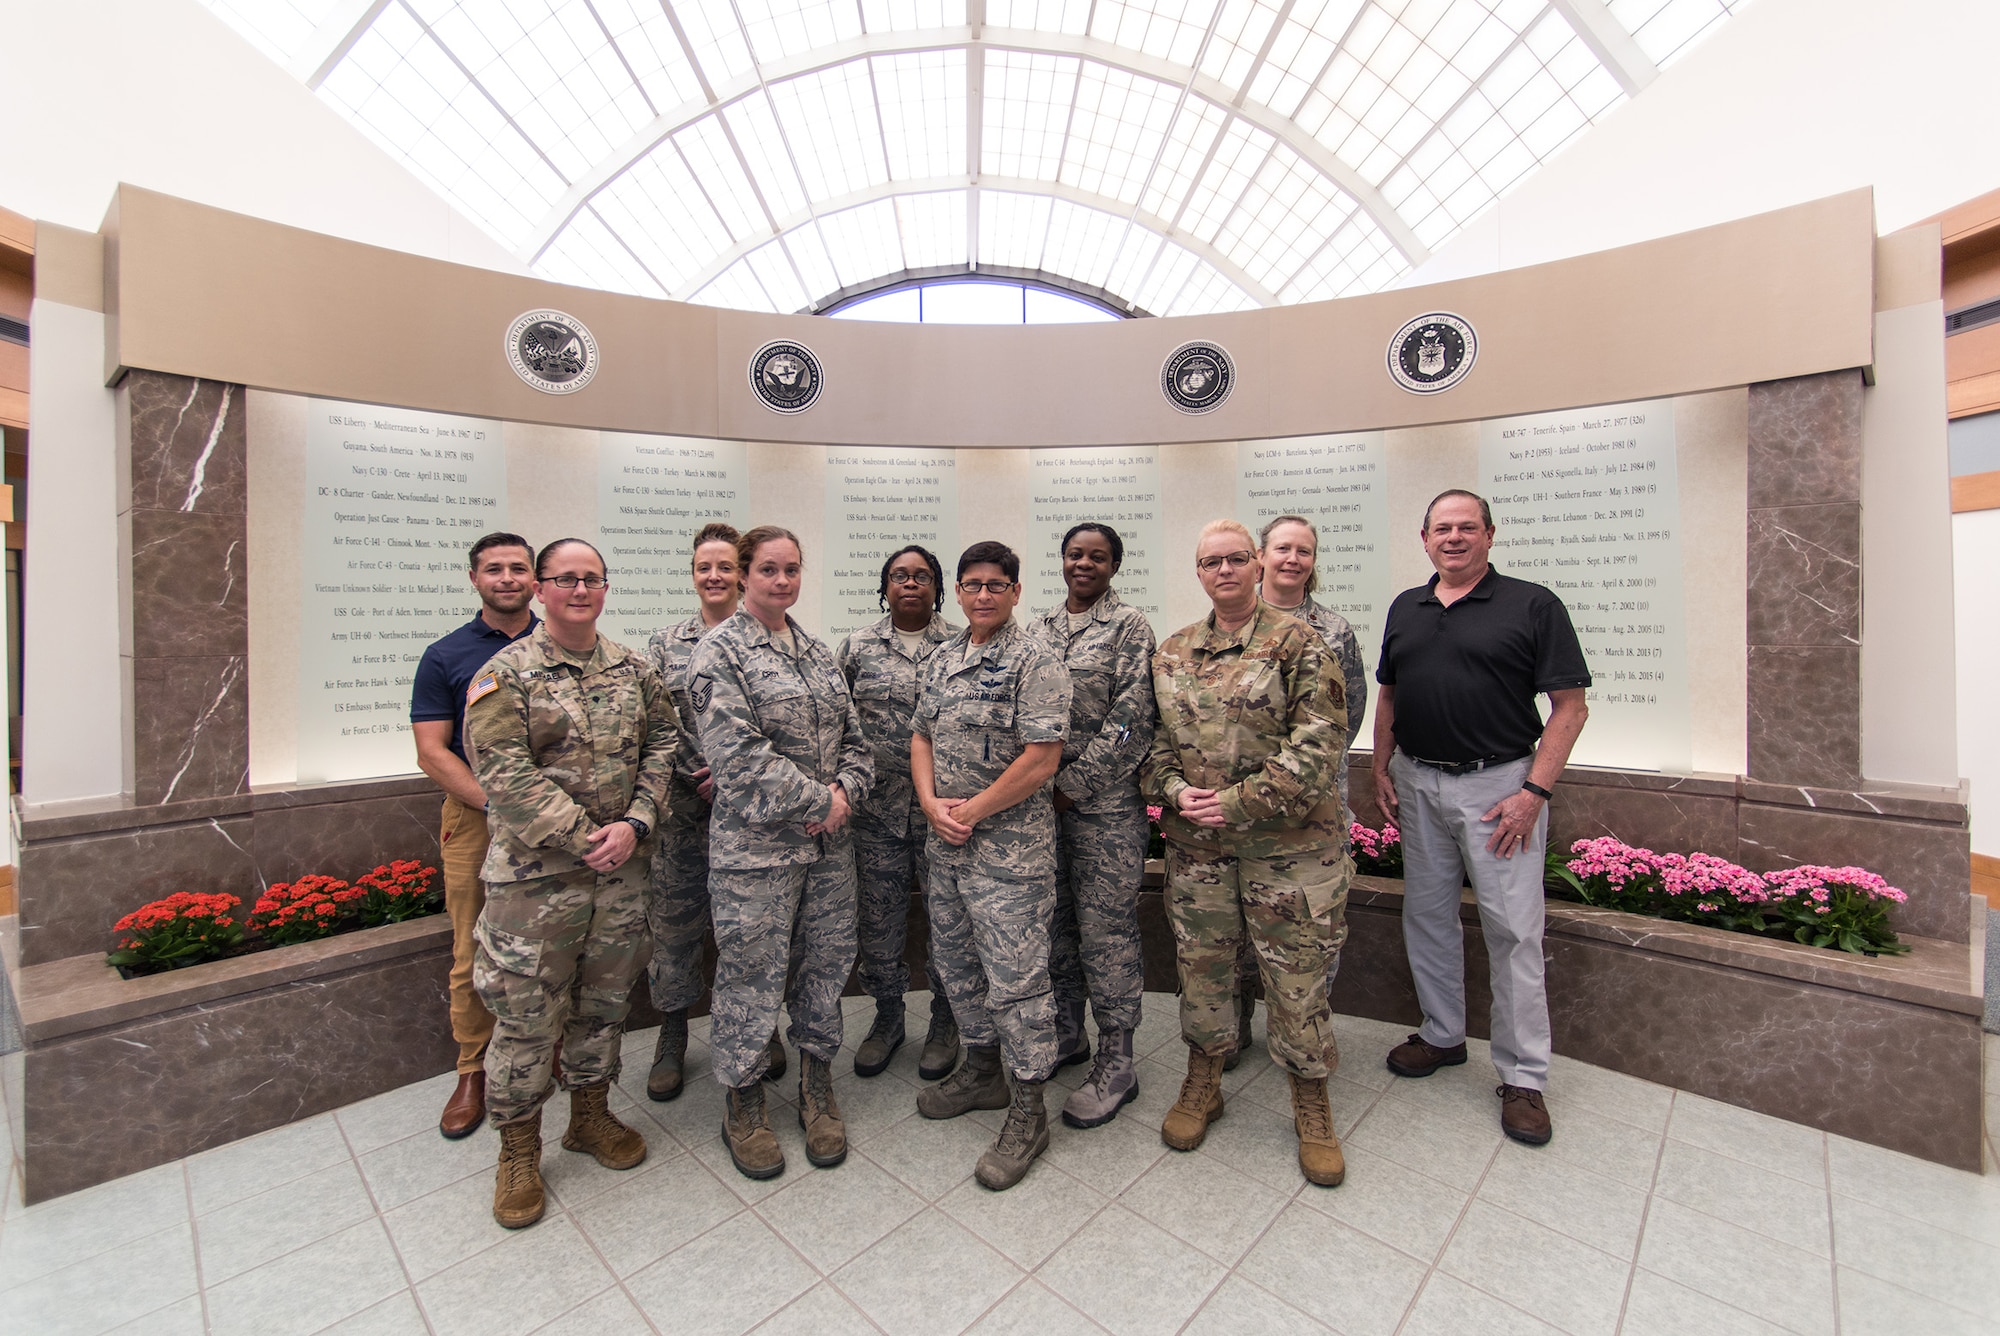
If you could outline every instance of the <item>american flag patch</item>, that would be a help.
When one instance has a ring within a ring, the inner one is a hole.
[[[474,679],[468,688],[466,702],[468,706],[475,703],[485,695],[497,690],[498,685],[496,675],[490,671],[483,672]]]

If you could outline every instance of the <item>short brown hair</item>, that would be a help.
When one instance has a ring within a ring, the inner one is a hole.
[[[796,535],[788,529],[772,525],[759,525],[740,535],[735,542],[739,564],[746,575],[758,549],[767,543],[780,540],[790,541],[799,551],[803,567],[803,548]]]
[[[1489,530],[1495,528],[1490,507],[1485,498],[1469,490],[1453,488],[1444,491],[1435,496],[1426,508],[1423,519],[1422,530],[1427,534],[1432,511],[1437,503],[1448,498],[1465,498],[1475,501],[1479,505],[1484,527]]]

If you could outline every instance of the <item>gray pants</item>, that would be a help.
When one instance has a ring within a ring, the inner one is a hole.
[[[1545,916],[1543,877],[1547,830],[1546,808],[1527,843],[1507,860],[1485,848],[1496,823],[1480,819],[1494,805],[1519,790],[1533,758],[1522,759],[1479,772],[1456,776],[1416,763],[1398,751],[1389,762],[1398,802],[1405,868],[1403,927],[1406,949],[1424,1019],[1419,1035],[1428,1043],[1447,1048],[1465,1040],[1465,984],[1460,899],[1463,880],[1472,882],[1489,958],[1492,992],[1491,1053],[1502,1082],[1537,1090],[1546,1088],[1551,1048],[1542,945]]]
[[[1059,813],[1057,896],[1051,930],[1049,973],[1054,994],[1059,1001],[1080,1003],[1089,999],[1099,1031],[1136,1031],[1141,1019],[1143,968],[1136,899],[1144,876],[1145,852],[1149,829],[1144,809],[1136,800],[1129,811],[1087,813],[1073,809]]]
[[[718,1082],[737,1089],[758,1079],[767,1066],[766,1046],[776,1027],[781,1003],[790,1013],[789,1040],[803,1053],[831,1062],[843,1040],[841,994],[856,956],[856,878],[851,840],[841,839],[818,862],[759,869],[711,869],[709,883],[718,958],[711,1004],[712,1069]]]

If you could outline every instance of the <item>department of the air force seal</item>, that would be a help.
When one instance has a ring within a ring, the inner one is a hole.
[[[568,394],[581,390],[593,377],[599,365],[598,349],[592,334],[581,322],[561,311],[543,309],[526,312],[513,321],[506,334],[505,349],[509,363],[524,382],[547,394]]]
[[[1161,389],[1173,406],[1184,413],[1199,414],[1214,410],[1226,400],[1234,386],[1235,374],[1232,358],[1219,345],[1203,342],[1190,342],[1177,347],[1164,363],[1161,375]]]
[[[1465,319],[1449,313],[1435,312],[1424,314],[1404,324],[1390,340],[1387,350],[1387,369],[1392,379],[1404,390],[1421,395],[1446,391],[1460,382],[1472,368],[1477,356],[1477,341],[1474,329]]]
[[[802,344],[787,340],[777,340],[765,344],[756,350],[749,361],[748,374],[753,392],[765,406],[775,411],[789,414],[802,412],[813,406],[822,391],[822,375],[820,365],[814,353]]]

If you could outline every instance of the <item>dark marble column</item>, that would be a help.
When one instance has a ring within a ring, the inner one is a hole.
[[[121,384],[129,408],[129,440],[122,443],[129,487],[131,642],[134,701],[134,801],[146,805],[246,792],[248,767],[247,680],[246,392],[243,386],[135,370]]]
[[[1858,369],[1751,385],[1748,406],[1747,623],[1748,769],[1753,778],[1774,783],[1850,789],[1860,784],[1860,475],[1862,440],[1862,379]]]

